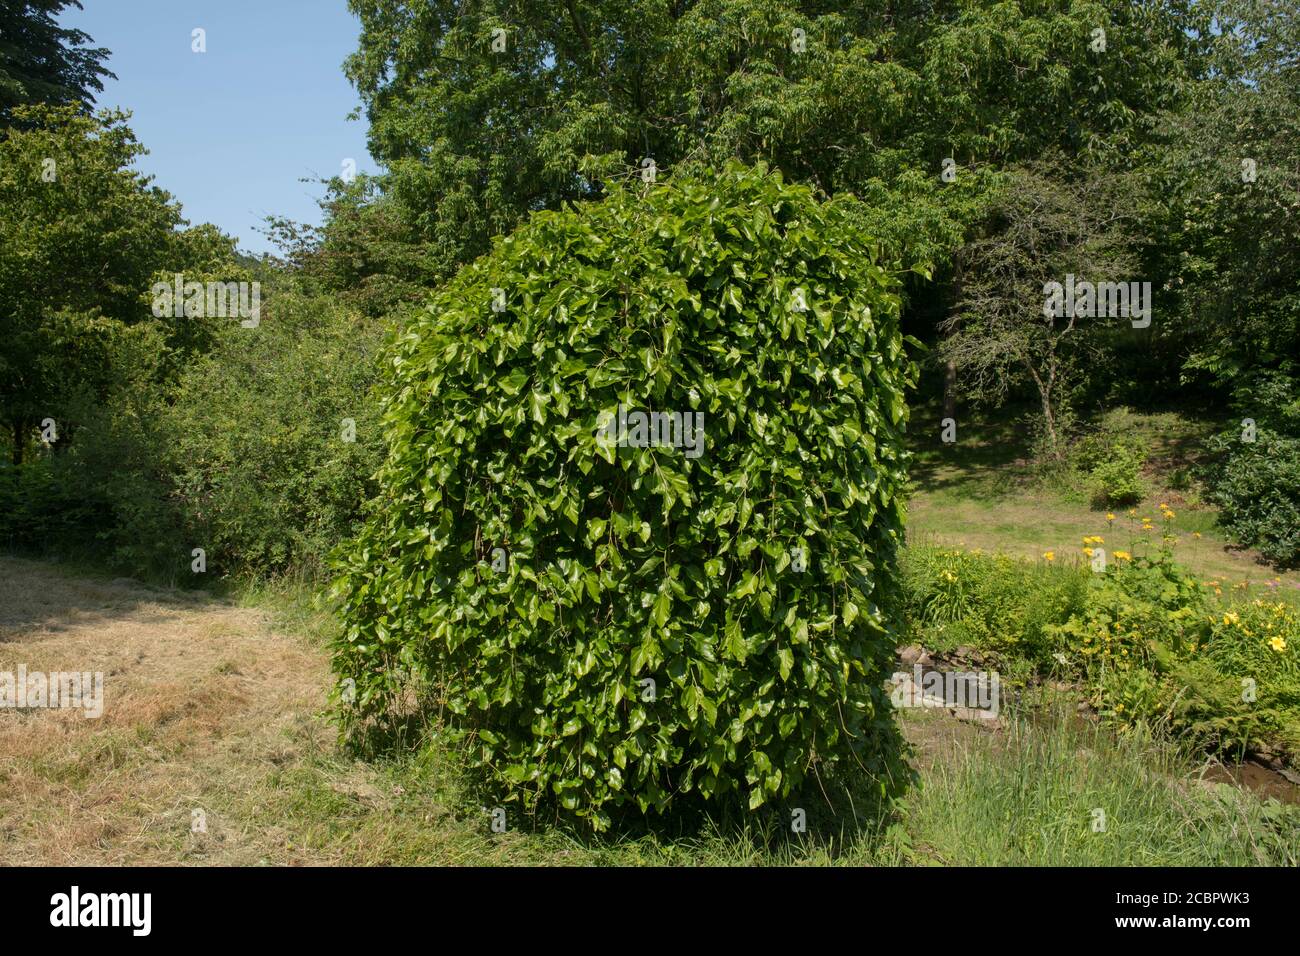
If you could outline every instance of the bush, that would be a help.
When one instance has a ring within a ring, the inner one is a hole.
[[[110,345],[113,380],[105,396],[73,396],[55,411],[62,437],[52,449],[38,451],[23,467],[0,470],[0,543],[99,561],[114,569],[152,579],[189,583],[204,580],[191,572],[192,548],[204,548],[210,575],[267,576],[291,572],[314,576],[340,541],[354,533],[380,459],[376,403],[369,393],[382,332],[326,301],[286,289],[272,297],[257,328],[245,328],[232,321],[211,326],[207,354],[190,356],[171,383],[164,371],[177,360],[158,323],[143,322],[115,334]],[[355,421],[355,442],[344,441],[342,419]]]
[[[1147,488],[1141,472],[1147,458],[1143,451],[1121,446],[1115,449],[1114,457],[1097,465],[1090,474],[1088,483],[1094,507],[1117,506],[1134,503],[1146,496]]]
[[[1266,751],[1289,757],[1293,763],[1300,757],[1300,614],[1289,604],[1259,599],[1237,605],[1231,610],[1220,608],[1206,618],[1205,637],[1189,647],[1173,669],[1168,708],[1177,727],[1206,748],[1253,752]]]
[[[1206,599],[1198,583],[1163,551],[1151,556],[1119,558],[1109,563],[1104,574],[1093,574],[1084,608],[1050,631],[1057,640],[1062,659],[1077,664],[1093,694],[1093,702],[1103,714],[1122,724],[1158,717],[1162,704],[1160,672],[1168,669],[1174,657],[1201,640]]]
[[[1210,443],[1215,459],[1206,472],[1210,500],[1220,508],[1219,522],[1239,543],[1257,548],[1269,560],[1281,567],[1300,566],[1300,377],[1282,370],[1255,372],[1234,390],[1233,404],[1239,419]],[[1242,424],[1249,418],[1250,428]]]
[[[894,286],[838,201],[818,206],[808,188],[783,184],[779,175],[732,166],[716,177],[661,183],[643,192],[616,187],[605,201],[569,211],[541,213],[452,280],[406,331],[389,360],[384,421],[389,448],[371,518],[341,557],[342,634],[334,650],[337,674],[356,683],[351,719],[400,719],[412,686],[421,704],[445,715],[493,798],[535,808],[545,800],[601,830],[620,807],[649,812],[743,801],[751,808],[793,795],[813,772],[824,778],[841,766],[899,780],[898,739],[884,685],[896,646],[895,554],[902,522],[904,391],[915,374],[904,353]],[[706,441],[698,458],[669,448],[616,447],[597,435],[622,403],[629,410],[700,412]]]
[[[377,371],[376,356],[384,336],[380,327],[323,299],[284,289],[272,297],[260,324],[252,329],[228,322],[210,353],[194,362],[180,375],[174,403],[161,424],[168,438],[172,492],[185,513],[190,546],[206,549],[209,573],[254,576],[291,572],[314,576],[339,542],[355,533],[365,501],[375,493],[371,478],[381,461],[377,403],[370,393]]]
[[[167,408],[150,377],[164,345],[156,327],[144,323],[134,326],[103,325],[100,343],[104,360],[104,393],[72,386],[50,413],[57,423],[57,440],[50,446],[37,446],[20,467],[0,469],[0,543],[15,549],[53,555],[75,555],[78,559],[150,578],[173,578],[188,561],[179,513],[169,495],[171,486],[162,470],[166,444],[158,436],[157,425]]]
[[[1095,430],[1078,441],[1071,452],[1075,466],[1083,476],[1094,506],[1109,507],[1135,503],[1145,497],[1147,488],[1142,472],[1148,457],[1147,446],[1130,412],[1123,407],[1107,414]]]
[[[1118,550],[1102,574],[1081,566],[1034,564],[1002,556],[940,548],[909,547],[902,558],[907,607],[927,646],[942,650],[963,643],[1007,654],[1004,664],[1026,659],[1040,674],[1063,667],[1080,679],[1101,715],[1123,728],[1162,723],[1203,750],[1262,751],[1300,760],[1300,614],[1289,604],[1259,600],[1238,605],[1222,605],[1165,550],[1136,558]]]
[[[1257,548],[1264,557],[1281,567],[1300,566],[1300,440],[1261,429],[1253,443],[1240,441],[1239,435],[1220,440],[1218,447],[1225,455],[1216,469],[1207,498],[1219,507],[1219,523],[1240,543]]]

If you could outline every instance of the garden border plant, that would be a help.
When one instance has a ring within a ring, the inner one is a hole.
[[[1056,561],[1051,551],[1038,563],[977,551],[910,545],[902,562],[911,626],[917,639],[945,646],[961,641],[1002,655],[1008,665],[1026,661],[1040,676],[1061,675],[1077,679],[1100,716],[1118,727],[1160,726],[1204,752],[1264,754],[1300,764],[1300,615],[1292,605],[1277,599],[1220,597],[1216,583],[1199,581],[1174,560],[1168,526],[1160,543],[1144,554],[1114,549],[1103,573],[1092,572],[1087,564]]]

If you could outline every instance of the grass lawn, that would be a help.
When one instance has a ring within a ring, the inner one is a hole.
[[[1175,558],[1206,581],[1218,581],[1226,595],[1234,586],[1253,596],[1279,596],[1300,604],[1300,571],[1280,572],[1265,564],[1255,552],[1233,545],[1215,525],[1215,508],[1201,501],[1194,487],[1171,488],[1184,469],[1197,458],[1199,444],[1212,429],[1175,412],[1132,416],[1154,450],[1147,474],[1152,493],[1132,507],[1137,517],[1130,517],[1128,507],[1110,509],[1117,519],[1107,522],[1107,510],[1092,507],[1087,490],[1061,479],[1039,480],[1029,458],[1028,430],[1014,412],[990,421],[959,425],[956,444],[941,443],[938,408],[928,405],[915,408],[911,432],[915,458],[908,512],[908,540],[965,546],[1038,560],[1050,550],[1057,560],[1083,560],[1081,538],[1100,534],[1112,552],[1117,548],[1136,553],[1158,544],[1164,526],[1158,505],[1167,503],[1176,515],[1168,530],[1176,537]],[[1141,517],[1153,518],[1157,529],[1147,544],[1142,543]]]
[[[326,713],[329,676],[324,642],[334,622],[302,595],[263,591],[232,601],[98,578],[42,562],[0,557],[0,670],[88,666],[106,673],[104,717],[89,720],[72,711],[38,710],[0,713],[0,864],[94,865],[179,864],[377,865],[468,864],[622,865],[1255,864],[1300,864],[1300,810],[1208,779],[1212,767],[1149,737],[1120,738],[1075,717],[1068,705],[1007,714],[999,731],[930,711],[899,712],[920,780],[888,819],[829,813],[810,799],[807,834],[791,834],[788,807],[774,808],[723,828],[589,840],[555,826],[508,818],[508,832],[493,833],[453,755],[436,741],[404,758],[363,761],[342,750]],[[205,827],[195,833],[194,812],[202,810]],[[1093,829],[1100,809],[1106,828]]]

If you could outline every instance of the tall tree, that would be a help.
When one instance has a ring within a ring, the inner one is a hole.
[[[1275,368],[1289,362],[1300,364],[1300,4],[1293,0],[1221,0],[1212,6],[1221,29],[1215,38],[1215,73],[1195,88],[1190,109],[1165,116],[1167,142],[1152,161],[1160,203],[1149,229],[1162,239],[1154,250],[1155,270],[1166,277],[1178,321],[1170,324],[1191,369],[1207,372],[1221,384],[1230,385],[1238,375],[1252,368]]]
[[[131,166],[142,150],[119,111],[86,116],[76,107],[19,106],[13,112],[19,124],[0,140],[0,421],[10,432],[17,464],[35,426],[46,417],[56,417],[70,391],[101,389],[108,373],[103,347],[117,327],[149,315],[142,303],[151,276],[178,242],[172,230],[182,221],[178,205]]]
[[[905,259],[944,260],[959,246],[976,211],[958,184],[970,185],[975,165],[1004,166],[1055,147],[1068,156],[1129,150],[1142,138],[1151,114],[1176,102],[1180,78],[1197,68],[1199,15],[1187,0],[1134,4],[1124,0],[735,0],[573,0],[547,4],[517,0],[349,0],[363,27],[358,51],[345,64],[370,118],[370,152],[393,172],[388,187],[440,261],[444,273],[486,250],[489,237],[508,231],[528,212],[599,194],[606,178],[696,162],[713,164],[730,157],[767,163],[828,193],[854,191],[885,212],[882,233]],[[960,168],[954,184],[939,180],[945,158]]]
[[[1069,307],[1047,310],[1047,284],[1065,284],[1070,274],[1092,283],[1128,282],[1134,261],[1131,231],[1135,205],[1130,177],[1095,172],[1064,180],[1056,174],[1053,162],[1040,162],[1014,170],[1004,181],[983,233],[962,250],[960,257],[964,277],[956,307],[940,328],[946,335],[939,353],[964,373],[964,390],[973,398],[995,405],[1014,383],[1031,382],[1041,402],[1043,453],[1052,459],[1062,456],[1066,425],[1062,415],[1089,357],[1098,354],[1099,342],[1115,329],[1134,321],[1125,286],[1124,314],[1106,317],[1090,315],[1091,309],[1075,309],[1071,292]]]
[[[91,39],[84,31],[59,26],[56,18],[67,8],[83,9],[80,0],[0,0],[0,127],[14,123],[13,108],[19,104],[40,103],[61,104],[94,103],[93,92],[103,92],[102,77],[116,78],[102,63],[110,55],[107,49],[87,47]]]

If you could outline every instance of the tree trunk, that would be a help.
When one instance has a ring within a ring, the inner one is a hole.
[[[955,361],[951,360],[946,361],[945,371],[943,409],[943,417],[955,420],[957,367]]]
[[[1048,391],[1039,389],[1043,408],[1044,418],[1051,450],[1050,454],[1053,459],[1058,461],[1062,459],[1062,454],[1056,428],[1050,395]]]
[[[945,365],[945,370],[943,404],[943,417],[955,421],[956,401],[957,366],[955,360],[949,359]],[[955,311],[960,305],[962,293],[964,265],[960,254],[955,262],[952,286],[952,307]]]
[[[12,436],[13,444],[11,460],[14,467],[20,467],[23,463],[24,449],[24,440],[26,432],[23,422],[15,420],[12,424]]]

